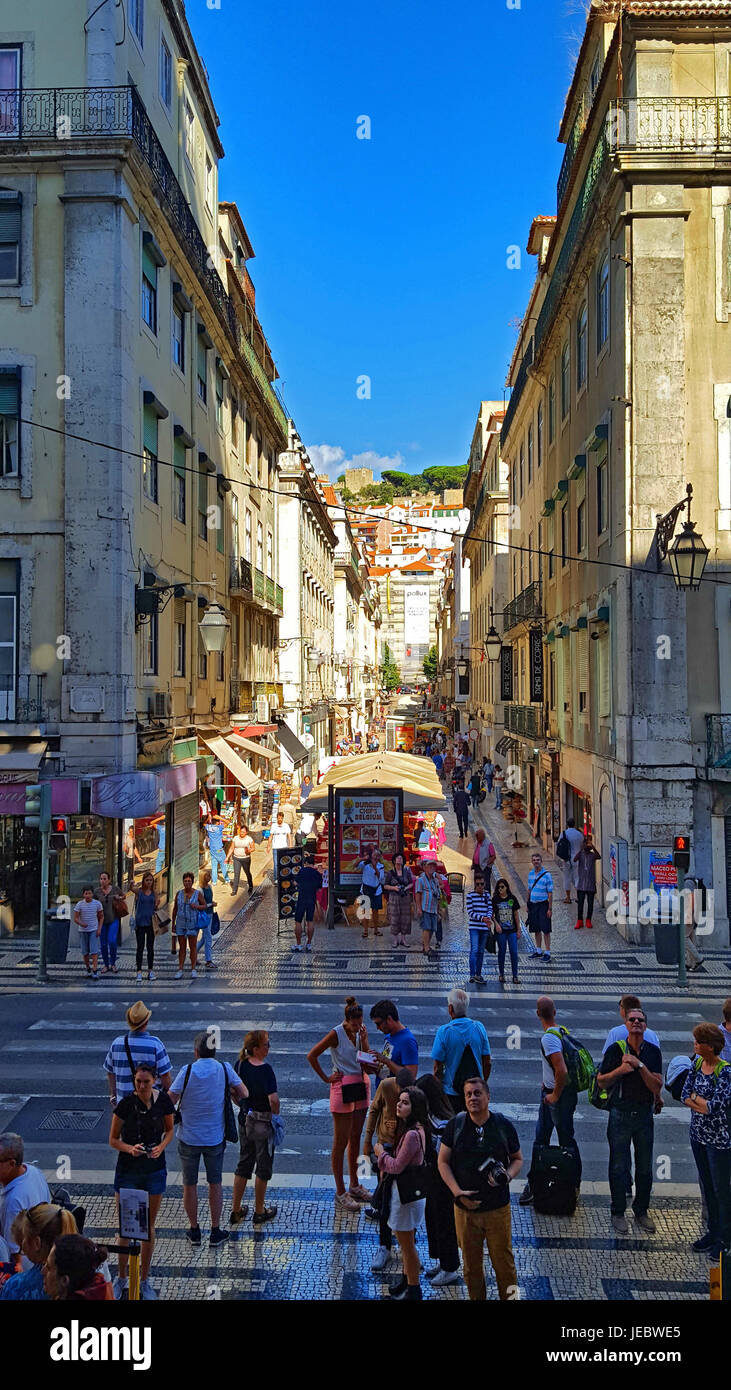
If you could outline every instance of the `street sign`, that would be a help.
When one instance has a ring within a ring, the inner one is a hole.
[[[307,749],[311,749],[314,745],[315,741],[314,736],[310,733],[304,733],[301,740],[303,744]]]

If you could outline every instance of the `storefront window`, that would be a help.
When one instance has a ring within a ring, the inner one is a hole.
[[[26,827],[22,816],[0,816],[0,934],[37,933],[40,897],[40,868],[41,856],[40,831]]]
[[[127,820],[123,824],[123,873],[125,885],[140,885],[144,872],[153,872],[156,890],[166,897],[168,886],[170,831],[170,806],[153,816]]]
[[[68,895],[73,905],[81,897],[83,888],[87,883],[97,887],[100,872],[106,871],[116,878],[116,833],[117,823],[114,819],[91,815],[68,817],[69,843],[68,851],[58,857],[55,864],[51,861],[51,878],[57,868],[58,879],[54,894]],[[49,900],[53,902],[52,882],[49,882]]]

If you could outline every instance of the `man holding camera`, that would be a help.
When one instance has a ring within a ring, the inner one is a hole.
[[[465,1114],[459,1115],[444,1128],[438,1159],[439,1173],[455,1200],[455,1227],[463,1258],[463,1273],[471,1301],[487,1301],[483,1262],[483,1246],[486,1241],[501,1301],[518,1297],[518,1283],[512,1247],[509,1184],[520,1172],[523,1160],[516,1129],[506,1117],[489,1109],[489,1088],[483,1078],[473,1077],[464,1082]]]

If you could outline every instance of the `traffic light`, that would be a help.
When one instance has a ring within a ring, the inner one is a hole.
[[[51,811],[51,783],[37,783],[26,786],[24,813],[26,826],[30,828],[37,828],[42,832],[46,832],[50,829]]]
[[[690,837],[686,835],[679,835],[674,838],[673,849],[673,865],[687,874],[690,866]]]
[[[51,822],[49,842],[49,853],[58,853],[68,848],[68,822],[66,818],[62,817],[53,817]]]

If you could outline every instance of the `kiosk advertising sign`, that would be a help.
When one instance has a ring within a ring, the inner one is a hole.
[[[379,850],[385,864],[389,865],[394,854],[402,848],[403,806],[403,792],[400,788],[375,790],[341,789],[335,788],[336,868],[336,885],[341,888],[359,887],[361,881],[360,862],[374,847]]]

